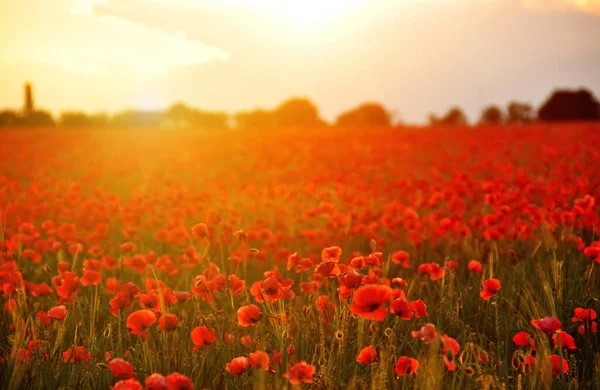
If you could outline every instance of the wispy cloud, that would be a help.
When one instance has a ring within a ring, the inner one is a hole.
[[[188,38],[183,31],[172,33],[129,20],[119,15],[124,8],[139,6],[141,2],[101,0],[76,0],[70,11],[74,16],[89,19],[90,27],[96,32],[94,42],[83,45],[72,45],[66,48],[49,48],[42,53],[43,62],[51,63],[75,71],[94,74],[110,71],[116,68],[130,70],[139,76],[157,76],[167,73],[170,69],[181,66],[199,65],[212,61],[228,61],[231,54],[220,48],[207,45],[200,41]]]

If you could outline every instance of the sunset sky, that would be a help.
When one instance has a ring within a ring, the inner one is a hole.
[[[338,113],[365,101],[380,101],[397,114],[395,118],[411,122],[424,122],[429,112],[442,113],[454,104],[463,107],[472,121],[484,105],[491,103],[505,104],[513,98],[539,105],[553,88],[586,86],[600,97],[600,0],[246,0],[0,0],[0,107],[20,108],[22,99],[22,85],[25,80],[33,81],[37,105],[57,113],[65,109],[112,112],[126,108],[159,109],[181,100],[196,107],[234,112],[258,107],[271,108],[290,96],[308,96],[320,107],[322,115],[331,121]]]

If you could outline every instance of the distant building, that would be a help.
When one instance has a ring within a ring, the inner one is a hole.
[[[26,116],[30,116],[34,111],[34,102],[33,98],[32,87],[31,85],[28,81],[24,86],[24,97],[23,114]]]

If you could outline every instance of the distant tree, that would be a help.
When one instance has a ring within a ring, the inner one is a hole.
[[[558,121],[581,120],[600,120],[600,104],[589,90],[583,89],[578,90],[555,90],[538,111],[538,116],[541,121]]]
[[[20,124],[21,123],[21,119],[17,112],[9,110],[3,110],[5,111],[0,111],[0,127],[5,126],[16,126]]]
[[[507,121],[510,123],[528,123],[534,120],[534,114],[532,105],[528,103],[524,103],[515,101],[513,101],[508,104],[507,110],[508,116]]]
[[[276,120],[273,112],[268,111],[260,109],[255,109],[257,110],[251,111],[240,112],[235,115],[235,120],[237,127],[242,128],[271,128],[276,126]]]
[[[318,108],[310,100],[303,98],[292,98],[282,103],[273,113],[277,126],[282,127],[317,127],[324,126],[325,122],[319,116]]]
[[[60,119],[60,123],[62,126],[75,127],[89,127],[104,126],[108,124],[108,116],[104,113],[89,115],[83,112],[73,111],[66,111],[61,113]]]
[[[21,120],[21,124],[28,126],[52,126],[56,124],[53,118],[51,113],[41,110],[36,110],[27,115],[23,116]]]
[[[176,103],[168,109],[165,115],[165,119],[169,120],[177,127],[187,127],[216,129],[216,130],[228,128],[228,115],[223,112],[215,112],[203,111],[189,107],[182,103]]]
[[[468,124],[466,116],[463,112],[459,107],[452,107],[444,116],[440,118],[434,114],[429,114],[429,124],[433,126],[439,126],[437,125],[446,126],[463,126]]]
[[[162,123],[164,119],[163,113],[159,111],[148,111],[129,110],[118,113],[112,119],[112,123],[117,126],[136,127],[159,127]]]
[[[502,111],[497,105],[491,105],[487,107],[482,111],[481,117],[479,122],[482,124],[492,124],[496,125],[504,122],[504,115]]]
[[[339,115],[336,121],[336,125],[341,126],[389,126],[391,123],[391,116],[381,104],[377,103],[365,103],[351,110],[345,112]]]

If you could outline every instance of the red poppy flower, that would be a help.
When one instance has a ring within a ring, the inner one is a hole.
[[[119,381],[113,386],[112,385],[111,390],[143,390],[143,386],[136,380],[132,378],[132,379],[123,380]]]
[[[258,350],[254,352],[249,354],[249,362],[254,369],[257,369],[267,371],[269,368],[270,359],[268,354],[262,351]]]
[[[419,366],[418,360],[404,356],[400,356],[395,365],[395,371],[398,376],[402,376],[409,375],[414,373],[418,370]]]
[[[176,315],[167,313],[167,314],[162,315],[159,319],[159,324],[156,329],[167,331],[174,331],[177,327],[179,321]]]
[[[133,368],[131,364],[124,360],[119,358],[111,359],[107,364],[114,377],[121,379],[129,379],[134,377]]]
[[[449,371],[453,371],[457,369],[455,357],[460,350],[460,346],[458,342],[454,339],[446,335],[443,335],[442,338],[443,343],[442,346],[443,359],[446,366]]]
[[[297,385],[301,383],[306,383],[310,384],[313,383],[313,376],[316,370],[315,366],[310,365],[303,361],[300,361],[290,368],[288,372],[283,375],[284,378],[288,378],[290,385]]]
[[[437,336],[437,332],[434,324],[429,323],[422,326],[419,331],[412,331],[411,334],[413,338],[419,338],[419,339],[427,341],[428,343],[434,340]]]
[[[58,320],[63,320],[67,314],[67,310],[65,306],[63,305],[59,305],[61,306],[55,306],[51,308],[48,312],[48,317]]]
[[[40,322],[43,327],[47,327],[51,325],[51,320],[47,314],[46,313],[46,312],[41,311],[37,313],[37,316],[40,321]]]
[[[513,341],[517,346],[524,347],[529,347],[534,350],[535,350],[534,340],[528,333],[524,332],[519,332],[513,337]]]
[[[363,279],[363,275],[358,272],[354,270],[346,270],[341,273],[338,277],[338,279],[341,285],[349,289],[354,289],[358,288],[361,284]]]
[[[324,261],[319,264],[316,269],[316,272],[325,277],[335,277],[339,275],[341,271],[339,266],[337,262],[332,260],[328,260],[330,261]]]
[[[396,299],[391,302],[390,307],[390,313],[394,314],[404,320],[409,320],[413,318],[414,314],[410,304],[407,300],[403,299]]]
[[[207,237],[208,237],[209,233],[208,227],[206,224],[202,223],[198,223],[192,227],[192,236],[196,239],[203,239]]]
[[[126,325],[131,331],[130,333],[134,335],[144,331],[151,326],[157,321],[157,316],[150,310],[144,309],[142,310],[138,310],[130,314],[127,319]]]
[[[377,352],[375,348],[371,345],[369,345],[361,350],[358,355],[356,359],[357,362],[366,365],[373,363],[377,361]]]
[[[569,368],[568,363],[565,358],[562,358],[558,355],[552,355],[550,359],[552,370],[553,375],[557,376],[562,374],[566,374],[567,373]]]
[[[400,265],[404,268],[410,268],[410,264],[409,262],[410,256],[408,252],[401,250],[395,252],[394,253],[391,257],[392,262],[396,264]]]
[[[360,287],[354,292],[352,305],[350,309],[353,313],[364,318],[377,321],[382,321],[387,313],[387,309],[383,306],[387,300],[388,301],[392,294],[392,290],[389,286],[372,284]]]
[[[410,306],[413,311],[414,311],[416,319],[422,316],[426,317],[430,317],[427,311],[427,305],[420,299],[415,301],[410,302]]]
[[[195,345],[194,350],[196,350],[203,346],[207,346],[216,341],[217,339],[215,335],[215,330],[213,329],[209,330],[206,326],[200,326],[193,329],[191,336],[192,340]]]
[[[552,339],[554,343],[555,347],[567,348],[573,350],[577,349],[576,348],[576,344],[575,346],[574,338],[567,333],[563,331],[558,331],[553,335]]]
[[[233,359],[228,363],[226,365],[226,371],[234,375],[240,375],[244,373],[248,370],[249,364],[249,360],[245,357],[238,357]]]
[[[337,262],[340,258],[342,253],[342,249],[340,247],[336,246],[331,246],[333,247],[329,247],[322,250],[322,261],[333,261]]]
[[[483,267],[481,263],[479,261],[475,260],[471,260],[468,264],[467,267],[469,271],[475,273],[479,274],[479,273],[483,272]]]
[[[194,385],[190,378],[177,372],[173,372],[165,378],[169,386],[169,390],[173,389],[182,390],[194,390]]]
[[[166,380],[166,378],[159,374],[155,373],[146,378],[145,383],[147,390],[169,390],[169,386]]]
[[[261,311],[259,307],[255,305],[248,305],[239,308],[237,312],[237,317],[239,325],[243,327],[247,327],[252,325],[259,321]]]
[[[67,350],[63,354],[63,358],[64,362],[86,362],[91,360],[92,358],[89,352],[82,346],[78,346]]]
[[[546,317],[542,319],[531,320],[531,324],[538,329],[542,331],[547,334],[552,334],[559,330],[561,326],[561,322],[555,317]]]
[[[484,282],[482,292],[481,290],[480,295],[484,300],[488,300],[495,294],[499,291],[501,287],[498,279],[489,279]]]

